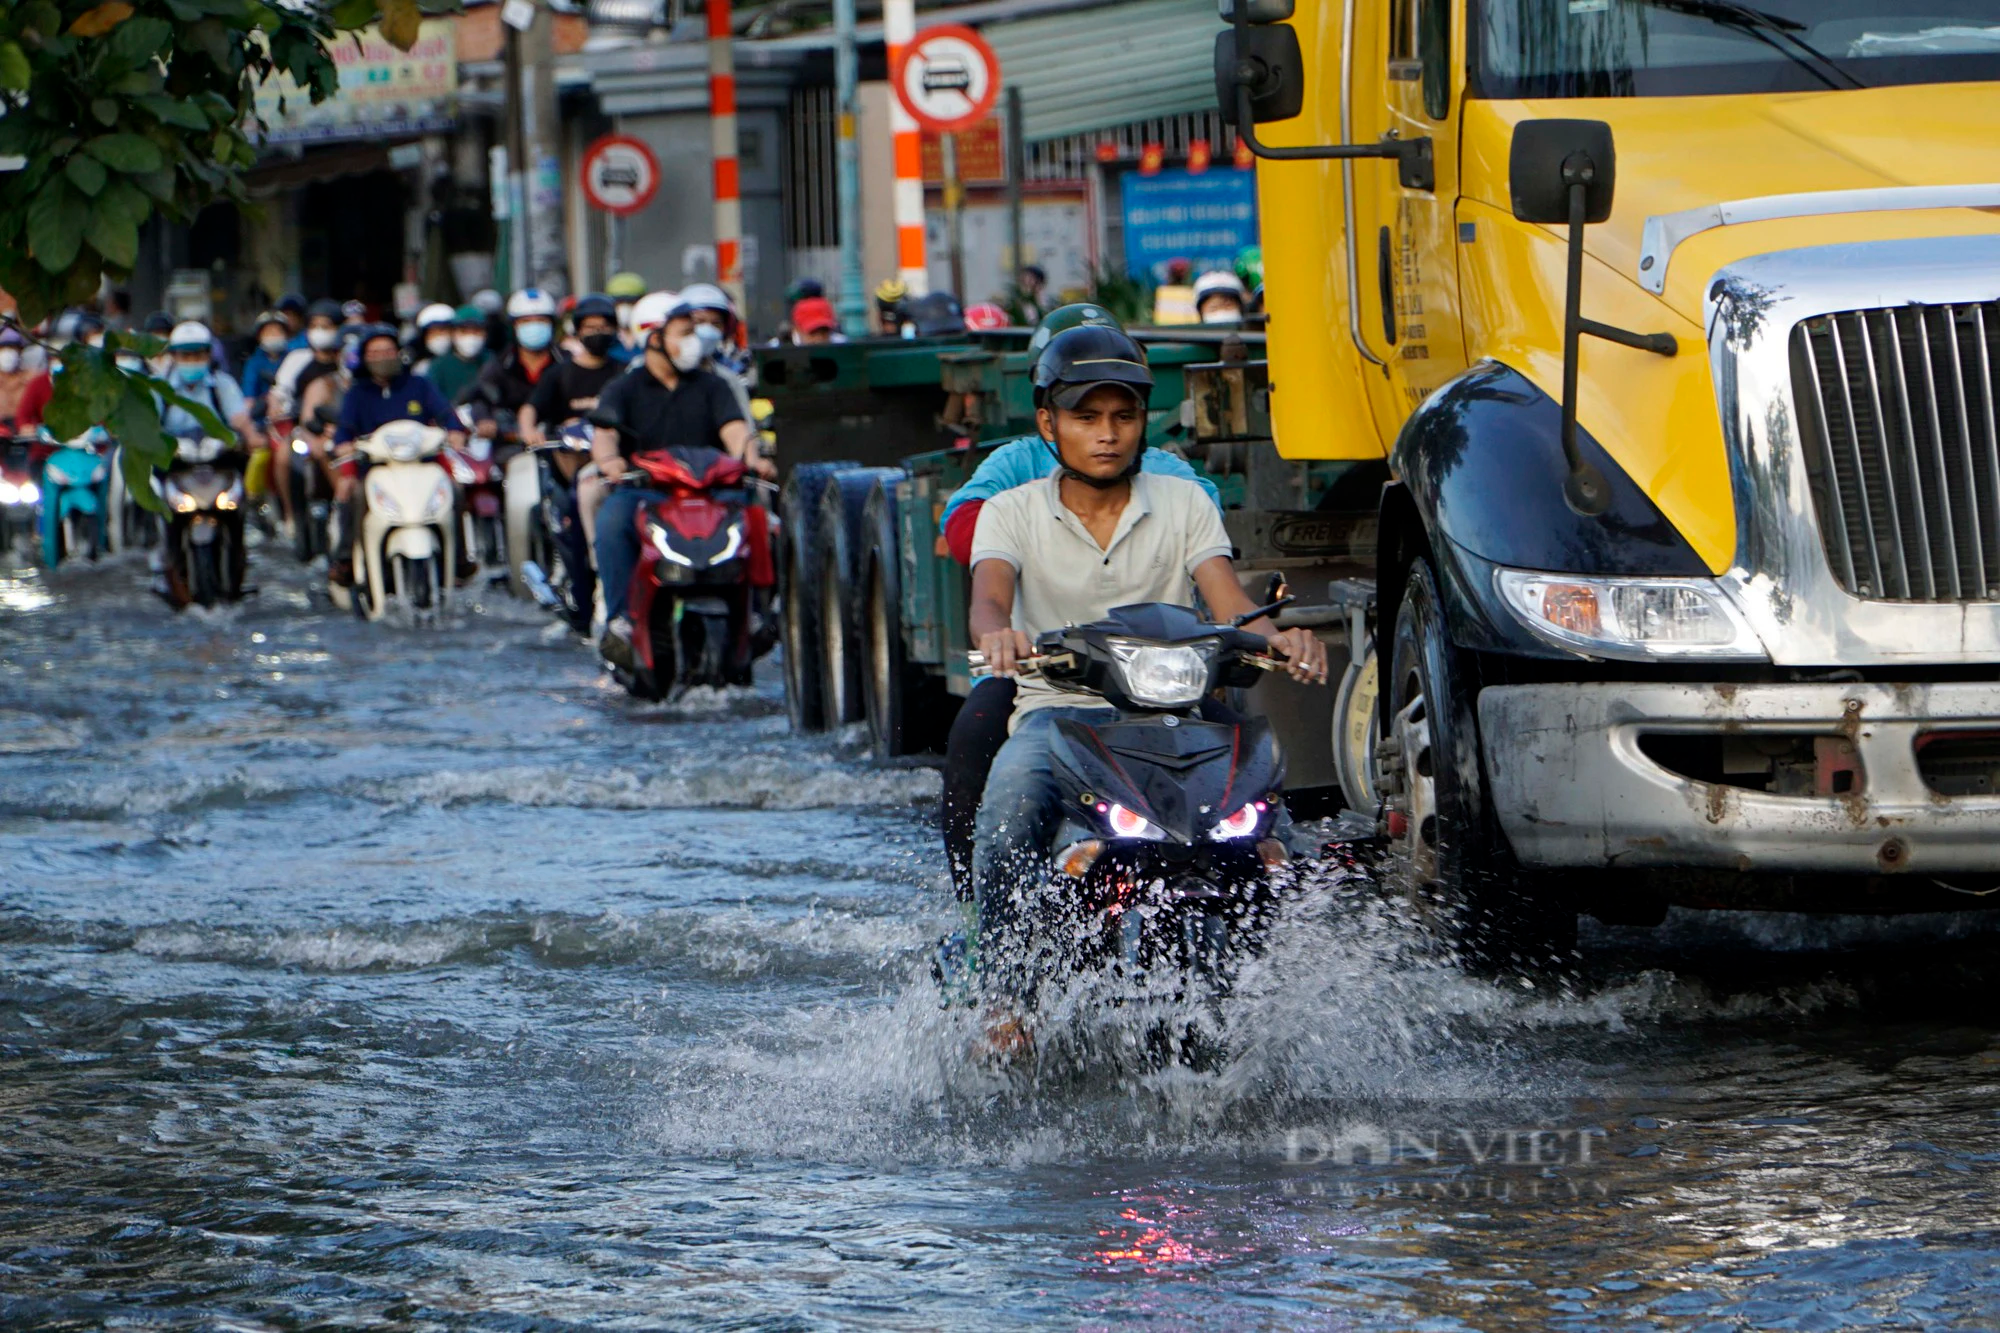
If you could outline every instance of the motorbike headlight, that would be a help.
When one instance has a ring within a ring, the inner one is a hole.
[[[1268,806],[1266,802],[1259,801],[1248,803],[1213,826],[1208,836],[1213,840],[1224,841],[1249,837],[1255,833]]]
[[[12,482],[0,480],[0,505],[11,505],[21,502],[20,492],[18,487]]]
[[[172,506],[176,512],[185,514],[195,512],[199,506],[197,499],[193,495],[179,491],[177,487],[171,499]]]
[[[1112,834],[1118,838],[1153,840],[1159,841],[1167,838],[1165,831],[1142,815],[1119,804],[1100,802],[1098,808]]]
[[[393,521],[401,521],[402,513],[387,485],[371,475],[367,489],[368,507]]]
[[[469,485],[475,483],[477,479],[475,472],[466,464],[454,456],[450,463],[452,479],[460,484]]]
[[[736,557],[743,549],[743,532],[741,523],[732,523],[727,530],[727,539],[724,547],[711,561],[711,565],[721,565]]]
[[[1196,702],[1208,688],[1213,643],[1169,645],[1114,638],[1107,642],[1122,675],[1126,693],[1137,703],[1161,707],[1173,707]]]
[[[442,478],[427,501],[420,520],[427,522],[441,519],[449,514],[453,506],[454,494],[451,484]]]
[[[305,439],[295,438],[291,442],[291,449],[294,454],[304,456],[310,454],[310,445]]]
[[[1761,662],[1769,659],[1754,630],[1713,580],[1702,578],[1620,579],[1543,573],[1502,568],[1495,573],[1496,588],[1511,612],[1533,633],[1552,644],[1590,657],[1634,661],[1679,658]]]
[[[40,498],[40,490],[36,483],[31,481],[22,483],[18,488],[18,502],[22,504],[36,504]]]
[[[679,565],[693,567],[693,559],[673,549],[667,531],[662,525],[655,523],[649,525],[649,535],[652,544],[661,557]]]

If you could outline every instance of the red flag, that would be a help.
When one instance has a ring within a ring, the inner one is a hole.
[[[1139,174],[1148,176],[1158,174],[1164,166],[1165,156],[1165,149],[1163,144],[1156,142],[1147,142],[1142,147],[1139,165]]]

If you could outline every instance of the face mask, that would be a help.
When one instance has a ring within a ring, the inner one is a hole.
[[[339,345],[341,338],[340,330],[321,327],[308,329],[307,338],[309,346],[318,351],[330,350]]]
[[[183,364],[175,363],[173,370],[173,380],[182,387],[198,388],[209,380],[209,368],[204,365]]]
[[[537,351],[545,349],[550,345],[553,335],[552,325],[542,321],[521,322],[515,326],[516,339],[520,346],[528,350]]]
[[[631,328],[633,304],[621,303],[615,306],[617,322],[621,329],[627,330]]]
[[[709,324],[697,324],[694,330],[694,336],[700,342],[704,356],[710,356],[721,346],[724,340],[723,330]]]
[[[120,370],[130,373],[143,373],[146,369],[146,364],[143,358],[134,353],[120,353],[115,358],[115,364]]]
[[[86,336],[85,342],[89,347],[101,349],[105,344],[105,335],[100,332]]]
[[[450,350],[453,344],[453,337],[448,334],[432,334],[425,339],[425,347],[432,356],[442,356]]]
[[[592,356],[601,358],[609,354],[617,340],[616,334],[608,332],[596,332],[584,335],[579,340],[583,348]]]
[[[676,369],[683,372],[693,371],[700,366],[704,356],[704,349],[702,341],[697,335],[692,334],[673,341],[671,345],[670,360]]]
[[[366,362],[366,368],[371,375],[379,380],[386,381],[394,379],[402,368],[400,357],[373,357]]]
[[[1241,322],[1242,316],[1239,310],[1227,307],[1219,307],[1205,312],[1202,316],[1202,323],[1210,325],[1237,324]]]
[[[459,333],[452,336],[452,346],[460,357],[467,360],[475,359],[484,351],[485,339],[481,333]]]
[[[281,334],[274,334],[260,339],[260,346],[267,356],[274,358],[281,356],[287,346],[287,339]]]
[[[19,349],[11,347],[0,348],[0,373],[11,374],[16,372],[20,369],[22,354]]]

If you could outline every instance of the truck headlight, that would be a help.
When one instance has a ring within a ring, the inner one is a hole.
[[[1730,661],[1768,661],[1768,656],[1753,629],[1715,583],[1707,578],[1598,578],[1502,568],[1495,572],[1496,589],[1510,610],[1531,632],[1552,644],[1591,657],[1632,661],[1683,658]]]
[[[1107,642],[1122,674],[1127,694],[1137,703],[1158,707],[1176,707],[1197,701],[1209,686],[1212,643],[1202,645],[1180,644],[1170,645],[1115,638]]]

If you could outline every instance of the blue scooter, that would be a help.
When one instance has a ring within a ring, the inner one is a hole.
[[[44,563],[53,572],[68,555],[84,554],[95,561],[105,548],[111,459],[109,437],[101,427],[93,427],[83,435],[62,445],[44,462],[40,524]],[[43,439],[54,441],[44,428]]]

